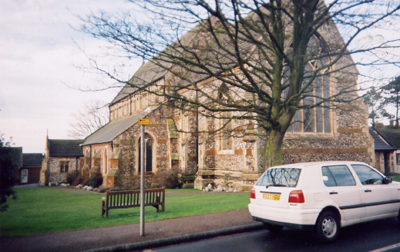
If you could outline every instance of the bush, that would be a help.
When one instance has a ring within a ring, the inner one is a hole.
[[[100,187],[99,185],[99,193],[104,193],[110,189],[109,187],[105,187],[101,185]]]
[[[90,186],[94,188],[96,188],[100,186],[101,184],[102,186],[103,180],[103,176],[102,178],[101,174],[93,174],[90,179],[89,183],[89,187]]]
[[[67,174],[66,182],[69,184],[74,185],[74,183],[76,179],[78,176],[76,172],[72,172]]]
[[[78,175],[74,180],[72,184],[73,186],[77,186],[77,185],[82,183],[82,179],[80,174],[78,174]]]
[[[82,179],[82,183],[80,184],[85,185],[89,185],[90,178],[89,177],[85,177]]]
[[[166,170],[162,170],[157,173],[158,177],[154,183],[152,184],[157,184],[161,186],[165,186],[168,189],[182,188],[182,182],[180,174],[180,170],[175,168],[176,169]]]
[[[159,185],[161,184],[157,182],[153,182],[153,184],[152,182],[150,188],[160,188],[163,186]]]
[[[194,189],[194,184],[192,183],[188,184],[183,184],[182,189]]]

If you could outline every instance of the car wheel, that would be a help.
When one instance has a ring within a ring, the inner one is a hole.
[[[339,219],[336,214],[330,211],[326,211],[321,213],[317,221],[316,228],[316,234],[319,240],[325,243],[332,242],[337,239],[337,238],[339,234],[340,224]]]
[[[277,225],[272,224],[263,222],[264,227],[271,232],[278,232],[282,230],[283,228],[283,226]]]

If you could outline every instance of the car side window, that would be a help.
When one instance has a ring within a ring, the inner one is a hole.
[[[367,166],[359,164],[351,164],[352,167],[356,173],[360,180],[363,185],[380,184],[384,183],[383,182],[384,177],[382,176],[377,172],[371,168]]]
[[[356,183],[349,169],[346,165],[337,165],[335,166],[326,166],[322,167],[322,171],[323,179],[324,184],[329,187],[334,186],[351,186],[356,185]]]

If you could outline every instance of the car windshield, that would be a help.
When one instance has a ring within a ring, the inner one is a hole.
[[[255,185],[260,186],[267,186],[265,187],[273,186],[292,187],[296,187],[301,170],[302,169],[296,168],[271,168],[266,171],[260,178]]]

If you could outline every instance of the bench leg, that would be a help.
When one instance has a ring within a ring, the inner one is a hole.
[[[156,207],[157,212],[159,212],[159,206],[157,205],[152,205],[155,209]]]

